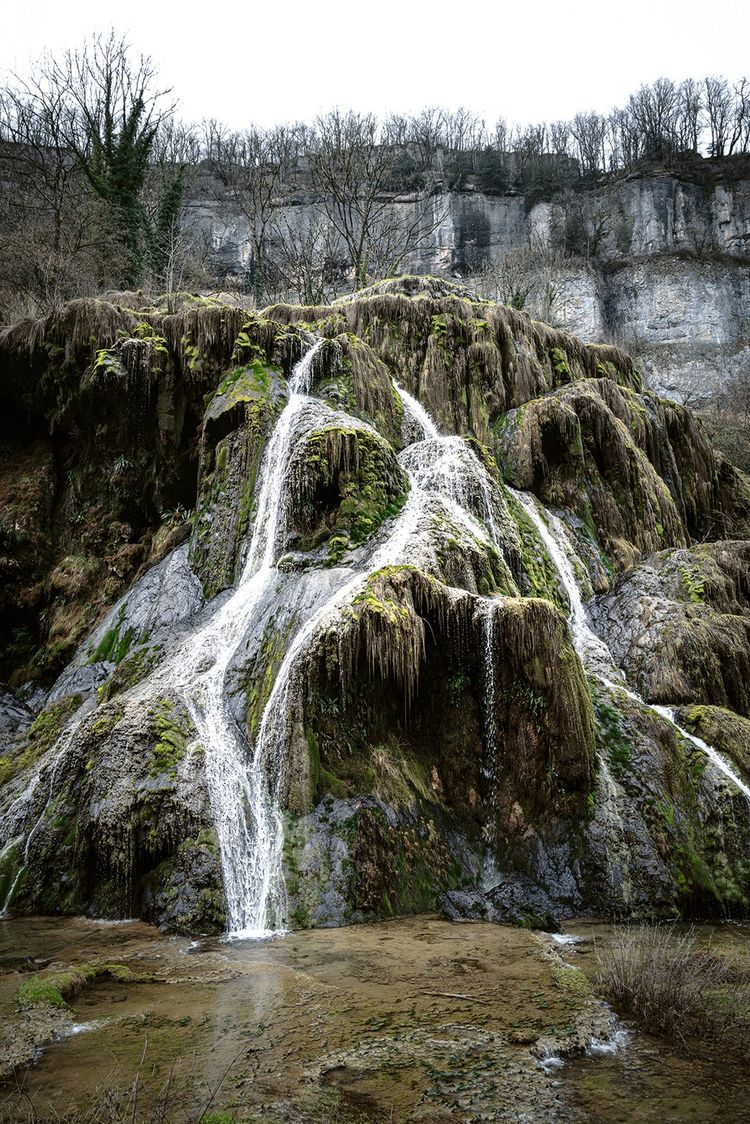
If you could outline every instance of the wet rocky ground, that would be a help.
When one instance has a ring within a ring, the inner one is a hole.
[[[58,1119],[73,1109],[88,1112],[87,1120],[230,1120],[323,1122],[582,1121],[750,1121],[747,1072],[731,1062],[685,1055],[620,1023],[592,991],[598,949],[606,945],[611,928],[587,922],[568,925],[562,937],[481,923],[455,924],[423,917],[343,929],[298,932],[263,942],[228,943],[167,937],[139,921],[114,924],[57,918],[0,920],[1,1121]],[[72,967],[118,965],[115,975],[101,975],[60,1008],[40,1006],[19,1010],[18,988]],[[726,925],[706,930],[706,937],[738,949],[746,948],[750,926]]]

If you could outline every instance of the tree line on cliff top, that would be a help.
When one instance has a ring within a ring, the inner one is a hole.
[[[186,205],[198,176],[242,216],[248,237],[245,285],[259,304],[285,293],[308,304],[397,271],[442,220],[444,193],[467,188],[524,194],[527,204],[608,176],[705,155],[725,159],[750,152],[750,82],[713,77],[676,83],[662,78],[641,88],[612,113],[580,112],[570,120],[521,126],[500,119],[492,128],[470,110],[429,107],[411,116],[330,111],[314,121],[232,131],[214,119],[195,126],[180,121],[172,92],[161,87],[155,65],[113,32],[90,39],[78,50],[42,57],[25,76],[7,75],[0,93],[0,318],[46,310],[68,298],[114,288],[165,292],[220,284],[207,242],[186,219]],[[301,191],[312,205],[303,211],[279,205]]]

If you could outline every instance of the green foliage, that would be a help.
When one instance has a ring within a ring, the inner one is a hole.
[[[696,604],[700,604],[704,602],[705,586],[705,577],[697,566],[689,568],[681,565],[680,570],[681,584],[684,591],[690,601]]]
[[[448,681],[448,696],[450,705],[454,707],[458,705],[465,690],[469,687],[471,682],[469,677],[464,671],[459,671],[450,677]]]
[[[127,654],[134,638],[134,630],[130,627],[120,637],[120,625],[116,624],[105,633],[96,649],[89,658],[89,663],[106,662],[120,663]]]

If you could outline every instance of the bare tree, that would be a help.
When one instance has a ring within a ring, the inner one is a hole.
[[[732,155],[736,152],[747,152],[750,148],[750,84],[746,78],[742,78],[733,88],[733,105],[732,122],[728,150],[728,154]]]
[[[581,174],[586,177],[595,176],[606,167],[605,149],[608,127],[606,119],[597,113],[577,113],[571,123],[571,132],[574,144],[575,153],[579,163]]]
[[[274,266],[276,282],[282,295],[292,295],[305,305],[321,304],[328,301],[346,288],[348,260],[337,252],[336,242],[326,215],[297,208],[281,208],[274,217],[272,225],[272,242],[271,255]]]
[[[732,101],[730,87],[724,78],[709,77],[704,80],[705,100],[710,136],[709,151],[712,156],[721,157],[725,155],[730,131],[732,112]]]
[[[17,77],[0,94],[0,176],[6,188],[0,195],[0,283],[6,290],[9,314],[45,311],[63,300],[93,292],[101,286],[115,282],[123,263],[123,247],[100,201],[95,200],[77,160],[67,144],[68,107],[65,89],[54,81],[47,68],[40,66],[29,81]]]
[[[393,177],[394,149],[379,143],[377,121],[372,115],[334,110],[317,121],[318,142],[311,161],[312,182],[318,196],[318,209],[325,215],[347,253],[356,286],[364,286],[370,277],[383,276],[398,269],[406,258],[426,240],[442,219],[442,213],[429,198],[424,197],[405,203],[397,202],[389,190]]]
[[[433,106],[422,110],[420,114],[411,120],[411,133],[418,152],[421,165],[426,169],[434,168],[438,153],[445,144],[445,133],[443,111]]]
[[[223,194],[227,194],[246,222],[248,241],[251,249],[250,280],[257,299],[261,302],[270,283],[267,249],[274,212],[282,201],[284,186],[301,147],[299,128],[282,126],[267,130],[253,127],[242,133],[225,133],[210,121],[209,151]]]
[[[677,147],[677,129],[676,125],[678,97],[674,84],[670,79],[661,78],[651,84],[642,86],[635,94],[630,96],[628,103],[628,112],[641,139],[643,155],[649,159],[661,160],[673,154]]]
[[[561,326],[563,310],[561,304],[566,273],[570,267],[570,260],[564,252],[554,249],[539,239],[532,239],[528,244],[504,253],[497,261],[487,262],[472,278],[472,284],[485,297],[527,312],[536,318],[556,326]]]
[[[703,110],[703,96],[700,84],[692,79],[687,79],[680,84],[677,91],[676,129],[678,146],[681,150],[698,153],[699,149]]]

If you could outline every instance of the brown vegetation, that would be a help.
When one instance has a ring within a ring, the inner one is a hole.
[[[729,959],[712,948],[701,946],[694,930],[684,930],[664,925],[625,927],[617,930],[612,942],[599,949],[599,984],[606,998],[621,1012],[633,1016],[646,1031],[679,1041],[685,1047],[696,1048],[711,1044],[734,1049],[745,1055],[750,1047],[750,964]]]

